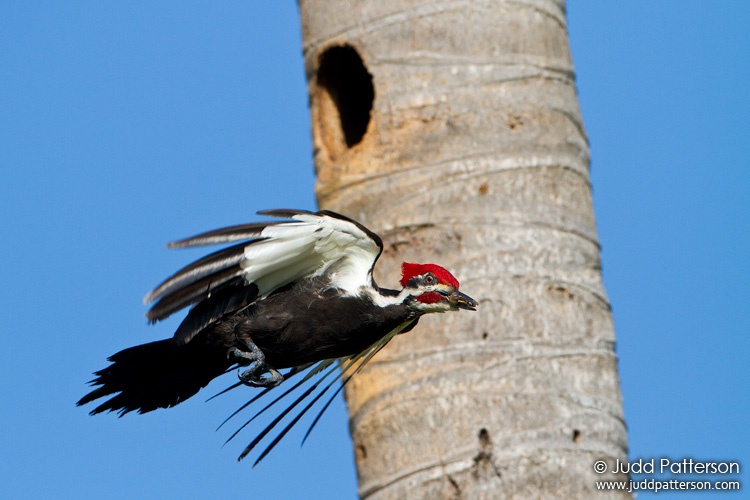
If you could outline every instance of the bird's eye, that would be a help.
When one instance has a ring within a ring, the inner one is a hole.
[[[425,276],[425,283],[429,285],[433,284],[435,280],[435,278],[433,275],[429,274]]]

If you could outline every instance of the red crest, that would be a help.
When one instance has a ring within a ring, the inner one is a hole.
[[[443,267],[433,264],[422,264],[408,263],[404,262],[402,265],[402,277],[400,282],[402,287],[406,286],[406,283],[412,278],[430,272],[437,278],[440,283],[449,285],[456,289],[459,289],[459,282],[452,274]]]

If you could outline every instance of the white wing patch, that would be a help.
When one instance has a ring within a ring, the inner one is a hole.
[[[265,297],[277,289],[305,277],[317,277],[329,273],[331,285],[351,295],[357,295],[361,287],[369,284],[371,270],[379,254],[380,249],[376,242],[353,223],[325,215],[309,214],[299,214],[292,217],[296,222],[267,226],[260,234],[261,240],[248,245],[240,265],[243,270],[243,276],[247,283],[255,283],[258,287],[260,296]]]

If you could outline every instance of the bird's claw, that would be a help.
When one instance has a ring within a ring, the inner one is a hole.
[[[250,363],[250,368],[244,371],[238,370],[238,378],[243,384],[254,387],[274,387],[280,384],[284,379],[283,375],[265,362],[265,356],[255,344],[248,342],[249,353],[236,347],[229,348],[227,355],[242,359]]]
[[[243,384],[254,387],[274,387],[280,384],[284,379],[283,375],[278,371],[265,363],[260,364],[256,362],[252,367],[244,371],[238,370],[238,378]]]

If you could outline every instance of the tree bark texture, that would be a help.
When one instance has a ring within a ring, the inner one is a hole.
[[[461,281],[461,289],[480,302],[478,311],[428,316],[412,332],[398,337],[350,382],[346,392],[359,479],[359,495],[365,499],[439,498],[606,498],[594,487],[597,479],[627,479],[593,473],[595,460],[627,460],[627,438],[620,394],[611,310],[601,281],[600,252],[592,209],[588,144],[578,106],[563,0],[299,0],[310,97],[319,206],[356,218],[383,236],[385,248],[375,274],[380,285],[396,289],[401,261],[440,263]],[[610,492],[609,497],[626,497],[625,492]]]

